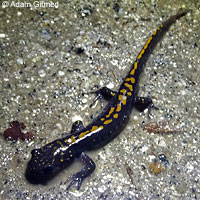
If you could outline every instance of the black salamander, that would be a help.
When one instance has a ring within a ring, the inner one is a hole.
[[[83,152],[92,150],[103,146],[111,141],[120,133],[127,123],[133,107],[136,107],[140,112],[147,108],[149,109],[154,106],[150,97],[137,97],[138,89],[138,82],[146,62],[150,54],[156,45],[174,22],[188,12],[187,10],[180,9],[177,14],[171,17],[154,31],[152,35],[147,41],[137,57],[131,68],[117,92],[115,92],[105,87],[97,91],[97,93],[110,100],[108,104],[100,115],[90,124],[86,127],[84,127],[81,121],[75,122],[72,127],[71,133],[65,137],[54,141],[38,149],[31,150],[32,157],[28,164],[26,171],[26,177],[29,182],[35,184],[45,184],[59,172],[70,165],[75,159],[80,157],[84,165],[83,169],[76,173],[70,178],[72,179],[67,189],[68,189],[77,182],[77,189],[80,189],[83,180],[91,174],[95,169],[95,164],[91,158]]]

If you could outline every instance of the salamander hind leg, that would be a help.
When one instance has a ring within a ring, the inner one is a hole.
[[[96,95],[96,96],[93,101],[91,105],[89,106],[92,107],[98,99],[99,100],[101,101],[102,100],[102,96],[105,100],[109,100],[112,99],[113,96],[115,96],[116,92],[106,87],[103,87],[98,90],[91,93],[95,93]],[[102,102],[101,103],[102,105]]]
[[[72,175],[70,179],[71,179],[71,181],[67,188],[68,191],[72,185],[73,186],[76,182],[78,184],[77,186],[77,190],[79,190],[81,186],[84,179],[86,178],[95,170],[96,166],[94,162],[88,155],[83,152],[81,155],[81,160],[85,165],[80,171]]]
[[[158,109],[158,107],[156,107],[153,103],[152,99],[149,97],[135,97],[134,102],[134,106],[138,111],[142,112],[146,109],[148,109],[148,115],[150,118],[151,114],[152,109]]]
[[[71,133],[75,133],[74,132],[82,130],[84,127],[83,122],[80,120],[78,120],[74,122],[71,129]]]

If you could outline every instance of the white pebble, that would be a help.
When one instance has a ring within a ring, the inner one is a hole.
[[[38,71],[38,75],[41,77],[45,77],[46,74],[44,70],[42,69]]]
[[[0,38],[5,38],[6,36],[6,34],[2,33],[0,33]]]
[[[17,61],[18,64],[23,64],[24,63],[22,58],[18,58]]]
[[[20,16],[22,15],[22,12],[17,12],[17,15]]]
[[[187,92],[186,91],[186,90],[182,90],[181,89],[180,94],[184,96],[184,94],[185,96]]]
[[[59,71],[58,74],[60,76],[64,76],[66,74],[62,71]]]
[[[146,146],[143,146],[141,149],[142,153],[148,152],[146,151],[150,148]]]
[[[110,83],[105,86],[108,86],[106,87],[110,89],[114,88],[114,84],[112,83]]]
[[[87,99],[85,97],[82,101],[83,103],[87,103]]]
[[[60,123],[56,123],[56,127],[61,130],[62,129],[62,125]]]
[[[74,122],[79,120],[82,121],[82,120],[81,116],[77,115],[76,115],[72,117],[72,121]]]

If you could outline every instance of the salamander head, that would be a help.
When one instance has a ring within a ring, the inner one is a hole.
[[[54,149],[53,145],[47,145],[40,149],[35,149],[31,151],[32,157],[31,159],[28,163],[25,175],[27,180],[31,183],[34,184],[45,184],[57,174],[58,174],[60,170],[66,167],[72,163],[74,159],[74,158],[69,155],[67,155],[68,153],[61,148],[61,147],[56,150]],[[65,159],[64,161],[61,154],[65,154]]]

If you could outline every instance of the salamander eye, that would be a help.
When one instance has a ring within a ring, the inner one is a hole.
[[[46,174],[52,173],[51,172],[53,169],[53,165],[49,164],[49,165],[45,167],[43,171],[44,171],[45,175]]]

